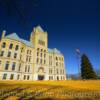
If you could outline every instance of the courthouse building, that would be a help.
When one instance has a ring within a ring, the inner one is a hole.
[[[47,32],[46,32],[39,26],[36,27],[32,29],[34,30],[31,32],[30,39],[29,41],[23,39],[19,37],[16,33],[12,33],[8,35],[6,35],[6,31],[3,31],[2,34],[0,42],[0,80],[66,80],[66,74],[65,70],[64,57],[62,53],[58,50],[56,48],[52,49],[49,49],[48,46],[48,36]]]

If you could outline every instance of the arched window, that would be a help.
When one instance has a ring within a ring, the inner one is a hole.
[[[39,51],[39,48],[37,48],[37,51]]]
[[[43,50],[44,49],[41,49],[41,53]]]
[[[18,44],[17,46],[16,44],[15,50],[17,51],[19,48]]]
[[[13,44],[11,43],[9,47],[9,49],[12,49],[13,48]]]
[[[44,59],[46,56],[46,54],[44,54]]]
[[[43,51],[46,53],[46,50]]]
[[[6,43],[4,42],[3,41],[2,48],[5,48],[6,47]]]
[[[57,60],[58,60],[57,56],[56,59]]]

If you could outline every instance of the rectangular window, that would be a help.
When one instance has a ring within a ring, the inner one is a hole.
[[[20,75],[18,75],[17,78],[18,81],[20,79]]]
[[[27,77],[27,80],[29,80],[30,76],[29,78],[29,74]]]
[[[0,59],[0,61],[0,66],[2,63]]]
[[[5,65],[5,70],[8,70],[9,66],[9,61],[7,61]]]
[[[14,78],[14,74],[11,74],[10,79],[13,80]]]
[[[44,64],[46,64],[46,60],[44,60]]]
[[[24,75],[24,81],[26,79],[26,75]]]
[[[31,55],[29,58],[29,63],[31,60]]]
[[[12,65],[12,70],[15,70],[16,63],[14,61]]]
[[[40,59],[40,64],[42,64],[42,59]]]
[[[28,62],[28,56],[26,56],[26,62]]]
[[[8,52],[8,56],[6,57],[10,57],[11,56],[11,52]]]
[[[39,56],[39,52],[37,52],[37,56]]]
[[[7,79],[7,74],[4,74],[3,77],[4,80]]]
[[[21,69],[21,64],[19,64],[19,68],[18,71],[22,70]]]
[[[27,64],[25,67],[25,73],[27,70]]]
[[[42,58],[42,54],[41,52],[41,56]]]
[[[30,70],[30,66],[28,66],[28,73]]]

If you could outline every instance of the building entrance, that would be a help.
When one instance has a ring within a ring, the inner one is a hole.
[[[38,75],[38,80],[44,80],[44,75]]]

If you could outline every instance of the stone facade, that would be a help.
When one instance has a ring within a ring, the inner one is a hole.
[[[65,70],[64,57],[62,53],[55,48],[53,49],[49,49],[48,46],[48,36],[47,32],[43,32],[45,31],[39,26],[36,26],[31,33],[30,37],[30,41],[26,41],[26,40],[20,38],[16,33],[11,33],[13,34],[6,35],[6,31],[3,31],[0,43],[0,80],[66,80],[66,74]]]

